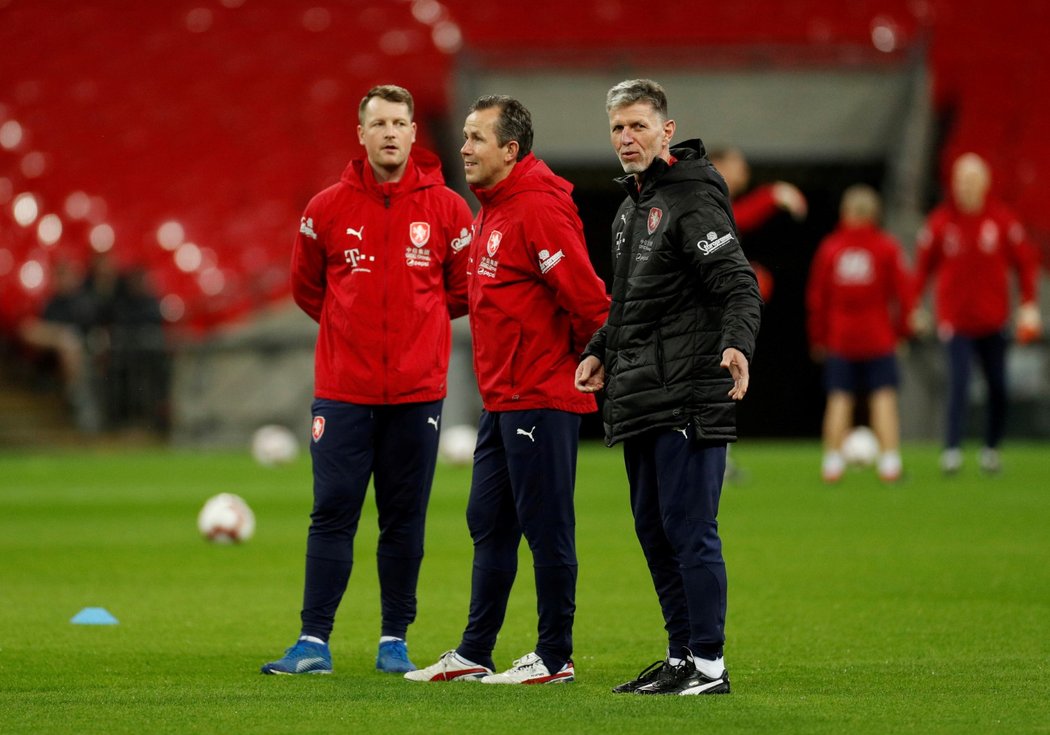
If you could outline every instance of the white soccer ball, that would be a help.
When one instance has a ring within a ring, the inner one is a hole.
[[[477,439],[477,430],[471,425],[455,425],[442,430],[439,442],[439,457],[446,462],[455,465],[467,465],[472,463],[474,451]]]
[[[286,427],[275,424],[262,426],[254,432],[252,439],[251,450],[253,458],[261,465],[270,467],[291,462],[299,455],[299,444],[293,432]]]
[[[247,542],[253,535],[255,528],[255,516],[248,504],[238,495],[230,493],[221,493],[208,499],[199,512],[197,522],[200,533],[209,541],[226,544]]]
[[[847,436],[843,443],[842,452],[844,459],[851,464],[861,466],[870,466],[874,464],[878,456],[880,449],[879,443],[873,431],[868,426],[856,426]]]

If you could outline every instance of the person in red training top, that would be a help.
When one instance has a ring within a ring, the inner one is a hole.
[[[742,237],[756,230],[780,212],[788,212],[795,221],[804,220],[809,212],[806,198],[795,185],[782,181],[761,185],[748,192],[751,175],[751,169],[742,151],[737,146],[713,150],[708,154],[708,158],[725,180],[732,203],[734,217],[738,231]],[[762,298],[766,303],[771,299],[773,290],[773,279],[767,268],[759,262],[752,260],[751,264],[756,273]]]
[[[576,362],[592,333],[604,322],[610,302],[589,260],[582,225],[570,195],[572,186],[531,153],[533,134],[530,112],[516,99],[490,95],[474,102],[465,121],[462,153],[466,179],[482,206],[474,222],[468,278],[470,316],[474,345],[474,363],[484,408],[480,421],[467,514],[474,550],[472,586],[468,621],[459,645],[430,666],[404,676],[413,681],[479,680],[486,684],[539,684],[573,681],[572,638],[577,570],[573,495],[581,414],[597,411],[594,396],[579,394],[573,385]],[[518,547],[523,534],[533,555],[538,617],[538,639],[534,650],[517,659],[508,670],[496,674],[492,655],[516,574]]]
[[[978,466],[988,474],[1000,471],[999,445],[1005,433],[1007,397],[1005,363],[1010,302],[1009,272],[1016,272],[1020,294],[1017,324],[1019,333],[1038,334],[1042,326],[1037,303],[1037,259],[1021,224],[1004,205],[988,197],[992,174],[985,160],[973,153],[965,153],[954,162],[951,175],[951,199],[937,206],[929,215],[917,241],[916,285],[920,295],[931,278],[936,276],[935,301],[937,332],[947,349],[949,385],[945,448],[941,456],[941,469],[949,475],[961,470],[963,460],[961,448],[967,404],[971,359],[977,356],[988,388],[988,416]]]
[[[437,156],[414,146],[413,97],[403,88],[385,84],[370,89],[360,103],[358,134],[366,155],[349,163],[339,182],[316,195],[306,207],[292,255],[291,278],[294,301],[320,325],[316,348],[311,452],[314,500],[308,537],[300,639],[280,659],[263,665],[263,674],[330,673],[332,668],[328,639],[352,569],[354,540],[369,480],[374,480],[379,529],[377,556],[383,624],[375,668],[399,674],[414,669],[408,656],[404,637],[416,614],[416,585],[423,552],[424,521],[435,468],[451,341],[450,318],[466,314],[466,267],[472,215],[464,199],[445,186]]]
[[[804,220],[808,211],[807,201],[801,191],[792,184],[781,181],[759,186],[745,194],[750,181],[751,171],[745,156],[739,148],[731,147],[712,151],[709,155],[709,159],[725,180],[733,206],[733,211],[738,230],[743,235],[758,228],[780,211],[786,211],[796,220]]]
[[[845,191],[841,201],[839,227],[822,241],[812,261],[806,295],[809,340],[814,359],[824,363],[827,398],[823,427],[824,456],[821,475],[826,482],[838,482],[846,467],[841,448],[852,423],[857,394],[867,394],[871,424],[882,450],[876,469],[881,480],[893,482],[901,478],[902,464],[899,450],[898,369],[895,352],[899,338],[907,336],[907,320],[912,310],[913,290],[898,241],[878,228],[881,205],[877,192],[867,185],[853,185]]]

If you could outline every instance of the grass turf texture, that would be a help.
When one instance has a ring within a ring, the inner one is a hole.
[[[663,654],[662,620],[630,521],[620,452],[590,445],[581,450],[577,499],[580,572],[575,636],[578,683],[559,687],[491,687],[473,684],[416,684],[373,671],[378,629],[374,507],[369,499],[358,536],[357,562],[332,640],[335,674],[327,677],[264,677],[258,665],[279,655],[296,637],[309,502],[309,459],[267,470],[244,455],[139,451],[124,453],[0,454],[0,732],[513,732],[522,729],[556,732],[778,732],[1050,732],[1050,463],[1045,446],[1012,444],[1004,453],[1005,473],[992,479],[978,475],[973,455],[959,477],[940,477],[934,447],[908,447],[904,454],[908,477],[896,487],[881,486],[871,471],[853,471],[835,488],[821,485],[817,444],[750,444],[732,450],[747,476],[724,490],[721,517],[730,583],[727,656],[734,688],[732,696],[690,698],[615,696],[608,690]],[[470,469],[440,466],[431,503],[418,618],[410,633],[410,654],[421,667],[458,642],[467,612],[471,547],[463,518]],[[256,538],[241,547],[212,546],[196,536],[195,515],[205,498],[223,490],[243,495],[259,519]],[[523,543],[521,568],[495,658],[501,668],[533,647],[535,619],[530,557]],[[69,619],[87,605],[105,607],[121,621],[113,627],[71,625]]]

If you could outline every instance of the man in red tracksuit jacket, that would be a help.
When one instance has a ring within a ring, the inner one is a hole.
[[[480,424],[466,518],[475,547],[469,620],[459,645],[430,666],[404,676],[413,681],[476,679],[493,684],[534,684],[573,681],[572,634],[577,568],[573,501],[580,415],[597,410],[594,397],[578,393],[573,386],[576,362],[592,333],[604,322],[610,301],[590,262],[578,214],[570,196],[571,186],[531,153],[532,129],[530,113],[518,100],[495,95],[476,100],[465,122],[463,154],[466,179],[483,206],[474,222],[468,285],[475,369],[484,406]],[[523,534],[533,555],[538,614],[538,638],[535,650],[516,660],[511,668],[496,675],[492,655],[517,570],[517,550]]]
[[[898,339],[907,335],[907,321],[912,309],[913,290],[898,241],[876,226],[881,207],[878,195],[869,185],[853,185],[842,195],[840,226],[822,241],[812,262],[806,294],[809,339],[814,359],[824,362],[827,397],[823,431],[824,437],[823,480],[836,483],[844,473],[843,443],[852,423],[855,400],[859,393],[867,393],[870,421],[881,448],[877,471],[881,479],[890,483],[900,478],[902,467],[899,450],[898,371],[895,353]]]
[[[915,283],[920,294],[930,278],[936,275],[935,305],[938,336],[946,344],[950,376],[945,447],[941,457],[941,470],[950,475],[962,467],[961,444],[966,413],[971,359],[977,355],[988,387],[988,418],[979,463],[982,470],[992,474],[1000,471],[999,445],[1005,432],[1006,402],[1005,358],[1008,340],[1005,332],[1010,312],[1009,274],[1012,269],[1017,274],[1020,296],[1017,325],[1019,333],[1038,334],[1041,323],[1037,303],[1038,260],[1019,221],[1004,205],[987,197],[992,177],[987,163],[974,153],[963,154],[953,163],[951,183],[952,198],[933,209],[919,235]]]
[[[352,569],[353,544],[369,479],[374,481],[380,533],[377,552],[383,625],[375,668],[399,674],[413,669],[404,639],[416,613],[416,585],[422,556],[425,515],[435,468],[451,341],[450,319],[466,313],[466,267],[472,215],[465,201],[444,185],[437,156],[412,146],[415,140],[412,95],[400,86],[384,85],[371,89],[360,103],[358,133],[366,155],[349,163],[339,182],[315,196],[305,210],[292,256],[292,291],[297,304],[320,325],[315,354],[315,390],[311,447],[314,501],[307,544],[301,638],[280,659],[263,665],[263,674],[329,673],[332,669],[328,638]]]

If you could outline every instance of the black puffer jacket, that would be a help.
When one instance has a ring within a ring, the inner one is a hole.
[[[633,175],[619,179],[629,194],[619,209],[612,227],[614,272],[611,309],[606,323],[594,336],[584,353],[602,359],[606,372],[603,414],[607,445],[653,428],[693,423],[698,437],[712,441],[736,440],[735,405],[728,395],[733,383],[728,371],[720,366],[723,349],[735,346],[751,361],[760,320],[761,300],[754,274],[741,249],[724,182],[707,159],[702,142],[693,139],[671,149],[673,166],[658,158],[646,172],[640,192]]]

